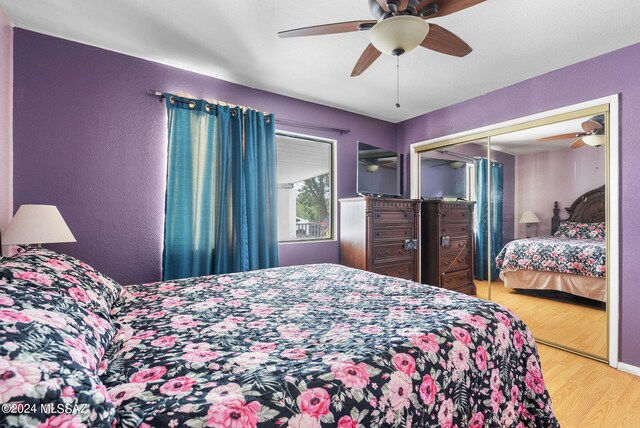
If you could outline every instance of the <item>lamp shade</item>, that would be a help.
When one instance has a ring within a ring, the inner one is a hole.
[[[370,31],[370,38],[371,42],[380,52],[391,55],[399,55],[410,51],[414,49],[423,42],[429,31],[429,25],[422,19],[415,16],[404,15],[400,16],[391,17],[377,23]]]
[[[524,211],[519,221],[519,223],[538,223],[540,222],[538,218],[534,212],[532,211]]]
[[[13,218],[5,230],[2,234],[2,245],[20,245],[50,243],[77,242],[75,238],[65,222],[56,206],[50,205],[21,205]]]

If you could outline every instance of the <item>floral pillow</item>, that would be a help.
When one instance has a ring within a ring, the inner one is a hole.
[[[561,221],[559,227],[554,236],[576,239],[588,239],[605,240],[605,235],[606,225],[604,222],[592,223],[581,223],[577,222]]]
[[[109,311],[122,292],[122,286],[115,281],[103,275],[90,266],[68,255],[60,254],[48,249],[36,247],[25,247],[22,251],[13,256],[0,259],[0,272],[6,278],[14,278],[27,281],[44,291],[58,292],[77,301],[79,305],[87,308],[109,320]]]
[[[4,403],[0,417],[0,427],[45,426],[76,427],[85,426],[112,427],[115,416],[115,406],[98,376],[100,362],[114,334],[113,326],[107,321],[57,293],[44,292],[21,280],[13,280],[11,284],[2,279],[0,286],[0,403]]]

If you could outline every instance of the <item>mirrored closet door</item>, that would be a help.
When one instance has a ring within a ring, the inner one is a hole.
[[[420,196],[426,200],[465,200],[473,202],[474,255],[470,265],[477,297],[492,300],[512,310],[527,323],[537,340],[605,361],[608,357],[607,284],[606,272],[607,178],[607,110],[588,109],[513,129],[504,129],[471,141],[444,142],[420,152]],[[423,246],[423,261],[429,260],[434,251]],[[466,174],[454,172],[463,168]]]

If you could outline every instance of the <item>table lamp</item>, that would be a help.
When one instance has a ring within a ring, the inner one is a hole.
[[[519,223],[526,223],[526,226],[527,238],[530,238],[530,230],[531,224],[535,224],[540,222],[538,218],[534,212],[532,211],[524,211],[519,221]]]
[[[29,205],[21,205],[7,227],[2,234],[2,245],[29,245],[34,244],[76,242],[75,238],[65,222],[56,206],[50,205]]]

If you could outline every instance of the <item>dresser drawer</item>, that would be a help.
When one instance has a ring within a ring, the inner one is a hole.
[[[441,275],[441,287],[449,289],[455,289],[463,287],[471,283],[471,273],[469,269],[465,270]]]
[[[469,223],[469,219],[471,214],[468,209],[451,209],[447,210],[443,210],[441,214],[442,219],[444,224],[459,223]]]
[[[374,245],[373,250],[373,264],[376,265],[393,262],[412,261],[415,254],[415,250],[404,250],[404,242],[399,242],[397,243],[383,245],[379,244]]]
[[[373,227],[373,242],[380,242],[394,240],[414,239],[414,228],[412,224],[411,226],[399,227],[393,227],[387,226],[379,228]]]
[[[469,239],[465,238],[453,239],[450,238],[449,245],[441,246],[441,251],[443,255],[456,254],[460,253],[461,251],[465,251],[465,249],[470,250]]]
[[[384,275],[389,276],[405,279],[414,280],[415,266],[413,262],[408,263],[397,263],[389,265],[381,266],[374,266],[372,269],[373,272]]]
[[[469,236],[470,227],[468,223],[461,223],[457,224],[454,223],[450,224],[446,224],[441,227],[441,236]]]
[[[442,256],[440,260],[440,271],[443,273],[449,273],[456,272],[462,270],[468,269],[470,266],[470,251],[465,250],[460,254],[451,254],[446,256]]]
[[[372,213],[373,224],[386,224],[390,223],[403,224],[408,224],[413,223],[415,215],[413,211],[405,210],[399,210],[389,211],[381,210],[377,210]]]

